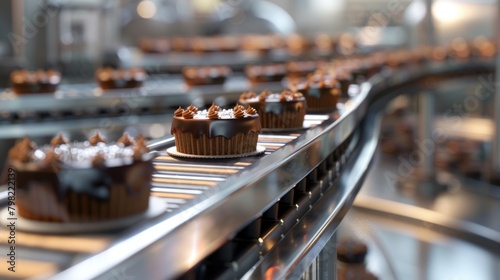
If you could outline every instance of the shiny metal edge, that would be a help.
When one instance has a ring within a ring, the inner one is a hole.
[[[383,94],[384,90],[424,78],[442,75],[455,75],[470,72],[493,70],[492,64],[487,61],[472,61],[460,63],[432,64],[418,69],[400,70],[382,74],[361,85],[361,92],[354,98],[344,114],[337,120],[329,119],[321,125],[306,131],[295,140],[277,151],[259,160],[257,164],[223,182],[205,197],[198,200],[189,208],[173,217],[166,214],[143,227],[137,228],[123,236],[113,246],[99,254],[93,256],[54,276],[54,279],[70,279],[76,275],[80,277],[84,275],[89,279],[97,278],[104,279],[111,277],[117,269],[131,270],[148,279],[168,279],[176,277],[187,271],[220,246],[253,219],[257,217],[297,183],[322,161],[350,135],[364,116],[369,105]]]

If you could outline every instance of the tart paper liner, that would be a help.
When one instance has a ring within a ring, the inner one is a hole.
[[[166,150],[167,154],[174,157],[190,158],[195,159],[212,159],[233,158],[238,158],[243,157],[254,156],[259,155],[264,153],[266,149],[264,146],[258,145],[255,151],[253,152],[245,153],[241,154],[223,155],[195,155],[182,153],[178,152],[176,146],[171,147]]]

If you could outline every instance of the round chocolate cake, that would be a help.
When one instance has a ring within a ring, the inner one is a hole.
[[[340,84],[333,75],[324,74],[320,73],[321,74],[314,74],[309,76],[307,80],[308,81],[296,83],[291,85],[291,89],[299,92],[303,94],[306,99],[307,103],[308,109],[313,109],[310,111],[319,110],[332,109],[336,109],[336,105],[339,99],[341,88]]]
[[[254,92],[243,93],[240,97],[239,102],[242,104],[251,106],[256,109],[260,117],[262,127],[272,129],[295,128],[302,128],[305,114],[306,112],[306,101],[303,95],[298,92],[293,92],[289,90],[285,90],[280,93],[272,93],[266,90],[257,96]]]
[[[10,79],[11,87],[14,93],[18,94],[41,93],[52,93],[56,91],[58,86],[61,81],[61,77],[60,73],[54,70],[38,70],[34,72],[31,72],[23,69],[14,71],[10,75]]]
[[[89,141],[70,143],[60,135],[56,136],[49,145],[38,147],[28,138],[19,141],[9,152],[8,166],[15,169],[17,173],[16,202],[20,216],[31,220],[57,222],[91,222],[104,221],[131,216],[146,211],[149,205],[150,183],[153,170],[152,160],[154,155],[149,152],[143,137],[139,137],[135,140],[126,135],[115,143],[109,143],[97,132]]]
[[[244,70],[246,75],[250,82],[255,84],[257,83],[274,82],[278,82],[282,80],[285,76],[287,72],[286,73],[286,68],[285,64],[277,63],[273,64],[253,65],[247,65]]]
[[[188,86],[213,85],[219,85],[224,83],[228,76],[232,75],[232,70],[227,66],[208,66],[204,67],[186,67],[182,69],[183,78]]]
[[[145,71],[141,69],[114,69],[110,67],[104,67],[106,68],[101,68],[96,71],[96,78],[99,84],[100,88],[105,90],[112,89],[123,89],[138,88],[142,86],[147,77],[147,75]]]
[[[260,118],[255,109],[250,107],[246,109],[239,104],[232,109],[225,109],[221,110],[219,106],[213,104],[209,109],[200,111],[195,107],[191,105],[185,109],[179,107],[174,113],[174,117],[171,128],[171,132],[175,137],[176,150],[181,153],[196,155],[235,155],[256,152],[258,136],[261,130]]]

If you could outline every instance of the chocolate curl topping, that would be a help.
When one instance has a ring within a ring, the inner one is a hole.
[[[239,110],[244,111],[244,107],[241,105],[237,103],[236,102],[235,108],[234,106],[233,111],[235,111]]]
[[[267,90],[262,91],[260,95],[259,94],[259,99],[260,101],[264,101],[270,94],[271,96],[271,92],[270,91],[266,89]]]
[[[49,166],[53,164],[59,163],[60,162],[60,158],[58,154],[51,150],[47,152],[45,157],[43,160],[44,165]]]
[[[256,93],[251,91],[247,92],[243,92],[240,96],[241,99],[250,99],[256,97]]]
[[[237,105],[234,110],[233,113],[235,118],[243,118],[244,116],[244,110],[243,106],[239,105]]]
[[[187,109],[183,111],[182,116],[185,119],[193,119],[194,115],[195,115],[195,111],[189,110]]]
[[[92,166],[97,167],[103,167],[105,162],[105,160],[104,156],[100,153],[93,157],[92,162]]]
[[[18,161],[25,163],[29,161],[36,146],[28,137],[26,137],[21,140],[17,142],[13,148],[9,151],[9,157]]]
[[[257,113],[256,109],[250,106],[246,109],[246,113],[250,115],[253,115]]]
[[[285,102],[289,100],[288,95],[286,93],[282,92],[279,97],[280,102]]]
[[[67,139],[63,137],[61,133],[58,133],[55,137],[51,139],[50,144],[52,147],[56,147],[63,144],[67,144],[68,142],[68,140]]]
[[[137,160],[141,160],[143,155],[149,152],[149,148],[147,146],[146,139],[141,135],[140,134],[137,138],[136,144],[134,148],[133,158]]]
[[[94,135],[89,138],[89,142],[92,146],[96,146],[99,142],[106,142],[106,138],[100,135],[99,131],[96,131]]]
[[[117,142],[122,144],[126,147],[135,144],[135,142],[130,135],[126,132],[124,132],[122,136],[117,140]]]
[[[210,107],[209,111],[208,109],[207,117],[210,119],[218,119],[219,117],[218,113],[220,112],[214,109],[215,108]]]
[[[193,111],[195,114],[198,110],[198,108],[194,106],[192,104],[190,105],[186,108],[186,111]]]
[[[209,111],[212,110],[216,111],[220,111],[220,107],[217,105],[214,104],[216,103],[212,103],[211,108],[210,106]]]
[[[176,117],[181,117],[183,115],[183,111],[184,111],[180,105],[179,108],[175,110],[174,115]]]

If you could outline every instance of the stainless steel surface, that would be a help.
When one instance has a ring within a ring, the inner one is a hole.
[[[361,239],[368,244],[367,269],[382,279],[406,279],[410,280],[437,279],[472,279],[491,280],[498,279],[500,275],[498,264],[500,260],[498,253],[458,237],[449,234],[424,223],[410,223],[396,219],[390,216],[384,215],[355,208],[352,208],[346,216],[339,229],[339,237],[353,237]]]
[[[334,233],[333,235],[324,247],[317,258],[318,258],[320,275],[318,279],[326,279],[337,280],[337,252],[336,248],[337,242],[337,238],[338,234]]]
[[[426,79],[491,71],[491,65],[486,62],[471,61],[459,63],[433,64],[417,68],[408,68],[382,74],[361,85],[361,92],[350,100],[339,117],[333,114],[321,124],[293,135],[286,135],[282,146],[271,140],[282,136],[262,136],[260,140],[272,153],[254,158],[216,162],[211,166],[203,166],[204,173],[185,161],[178,162],[165,156],[158,158],[157,165],[162,168],[154,177],[155,195],[172,194],[166,199],[171,210],[159,217],[139,224],[125,232],[109,237],[99,250],[80,255],[70,268],[56,275],[54,279],[71,279],[75,277],[106,279],[119,272],[123,272],[150,279],[168,279],[176,277],[186,272],[234,236],[236,232],[261,215],[263,211],[271,206],[324,160],[359,127],[363,129],[360,133],[361,143],[371,143],[339,157],[340,166],[346,166],[338,179],[338,188],[330,187],[331,176],[321,198],[299,223],[318,221],[308,229],[315,239],[302,240],[304,235],[297,235],[303,230],[297,225],[268,256],[272,256],[280,251],[290,253],[279,257],[291,262],[279,265],[287,270],[280,273],[291,273],[304,270],[317,255],[334,232],[359,188],[359,181],[364,175],[376,144],[374,140],[362,140],[377,134],[364,132],[377,129],[374,117],[367,116],[367,109],[380,110],[376,101],[392,97],[386,90]],[[296,240],[301,250],[291,250],[282,246]],[[155,144],[155,149],[162,150],[172,145],[172,141],[166,140],[161,144]],[[263,268],[273,263],[272,257],[265,257],[258,267]],[[190,174],[179,174],[173,162],[181,164],[181,169]],[[359,125],[363,119],[369,120],[372,125]],[[69,263],[61,263],[60,267],[68,267]],[[191,180],[185,181],[183,176],[189,176]]]
[[[472,180],[467,180],[456,177],[454,188],[433,198],[418,196],[399,191],[389,179],[391,170],[397,170],[399,162],[395,159],[376,156],[374,167],[370,172],[365,183],[354,204],[355,207],[375,212],[388,214],[408,220],[421,221],[430,226],[440,227],[451,233],[458,234],[467,239],[473,240],[477,244],[481,244],[495,250],[500,251],[500,224],[496,218],[496,214],[500,209],[500,196],[494,194],[499,191],[483,182],[483,186]],[[449,174],[439,174],[437,176],[453,177]]]
[[[361,86],[361,93],[350,101],[339,117],[332,114],[323,122],[310,129],[287,135],[262,135],[259,140],[267,149],[265,155],[237,160],[203,162],[175,159],[163,153],[155,162],[158,172],[154,175],[152,193],[166,202],[166,212],[159,217],[144,221],[125,231],[89,236],[44,236],[19,233],[19,256],[30,256],[22,261],[35,276],[48,277],[55,274],[54,279],[113,278],[169,279],[187,272],[236,235],[239,230],[258,217],[313,170],[355,132],[359,138],[351,142],[353,149],[339,157],[336,168],[330,170],[320,183],[322,198],[246,276],[264,276],[263,272],[276,267],[280,276],[300,275],[312,261],[319,262],[318,254],[322,254],[359,189],[375,150],[376,118],[367,113],[379,110],[377,101],[390,96],[389,89],[419,81],[457,75],[491,72],[492,63],[472,61],[429,65],[382,73]],[[172,104],[179,105],[210,103],[218,96],[224,102],[234,101],[238,94],[250,86],[244,77],[234,77],[222,86],[212,86],[186,89],[178,76],[171,79],[150,80],[141,90],[103,92],[96,90],[93,84],[62,89],[54,95],[13,97],[8,91],[0,96],[0,115],[17,114],[23,122],[28,119],[28,123],[11,125],[9,116],[0,131],[20,135],[29,130],[41,135],[45,127],[31,122],[39,114],[55,114],[76,108],[82,112],[97,117],[96,108],[112,114],[128,109],[128,116],[139,113],[141,108],[169,108]],[[398,199],[406,199],[379,189],[383,198],[369,198],[365,208],[371,211],[383,212],[413,220],[423,220],[430,224],[466,233],[473,239],[498,251],[498,224],[496,220],[486,220],[497,212],[497,206],[484,196],[470,196],[469,192],[461,188],[431,201],[418,200],[409,206],[397,202],[387,203],[385,199],[393,195]],[[325,21],[331,23],[332,11],[342,6],[321,4],[317,1],[312,4],[291,6],[298,14],[318,14],[318,20],[310,21],[310,16],[306,16],[307,26]],[[126,60],[129,65],[159,66],[158,60],[185,58],[151,55],[139,61]],[[432,263],[423,261],[426,256],[432,256],[432,247],[424,243],[417,259],[425,272],[432,271]],[[431,6],[432,0],[426,0],[429,43],[435,43]],[[166,138],[151,144],[151,148],[162,151],[173,145],[172,138]],[[45,31],[41,29],[39,38],[30,40],[28,52],[32,53],[35,45],[46,46],[43,36]],[[450,275],[426,273],[408,269],[422,280],[427,274],[442,279]],[[401,15],[384,2],[381,14],[387,11],[396,19]],[[469,206],[455,209],[472,197],[474,211],[467,211]],[[320,264],[316,263],[310,271],[313,279],[318,278]],[[480,258],[489,264],[482,266],[486,270],[495,270],[496,257],[490,266],[489,259]],[[500,157],[492,157],[492,164],[495,170],[500,170]],[[458,216],[436,215],[437,210],[445,209]],[[133,119],[118,119],[119,125],[133,124]],[[359,13],[359,26],[371,27]],[[234,66],[239,67],[248,62],[244,56],[242,61],[234,60]],[[281,83],[261,85],[261,89],[272,87],[281,88]],[[500,111],[500,98],[495,98],[495,112]],[[71,123],[59,118],[61,127],[70,127]],[[201,60],[205,63],[217,62],[219,57]],[[404,12],[407,1],[395,5]],[[401,208],[406,216],[397,211],[391,211],[390,206]],[[493,149],[497,155],[500,148],[499,141]],[[170,65],[181,67],[175,61],[169,60]],[[19,15],[17,24],[26,17]],[[79,121],[78,128],[88,125]],[[17,25],[17,30],[22,33],[22,25]],[[496,137],[500,132],[497,120]],[[315,9],[300,9],[313,5]],[[496,62],[500,67],[500,54]],[[0,249],[8,246],[3,242]],[[117,120],[106,116],[111,121]]]
[[[168,225],[157,232],[153,229],[149,229],[145,232],[137,233],[132,232],[126,239],[136,244],[142,240],[141,236],[149,234],[155,236],[165,230],[172,230],[177,222],[181,222],[194,212],[202,210],[196,207],[203,207],[201,202],[207,202],[213,195],[222,192],[217,186],[232,175],[240,173],[247,173],[249,168],[267,155],[279,149],[287,143],[294,140],[297,136],[283,135],[260,135],[259,144],[266,147],[265,155],[256,157],[249,157],[230,160],[190,161],[176,159],[167,155],[164,147],[173,146],[173,138],[165,139],[154,143],[149,147],[161,150],[159,155],[154,162],[157,172],[153,175],[152,195],[161,199],[165,206],[165,214],[172,217]],[[105,249],[111,245],[116,243],[115,250],[127,250],[120,246],[113,233],[104,233],[92,235],[82,235],[66,237],[62,235],[56,235],[48,236],[18,232],[17,246],[27,252],[18,257],[19,261],[29,260],[44,264],[51,264],[55,262],[61,267],[65,267],[87,255],[97,254],[98,263],[103,263],[103,256],[113,255],[115,251]],[[57,261],[42,255],[36,255],[41,249],[55,256],[61,256]],[[6,190],[3,190],[0,197],[2,203],[5,204],[7,199]],[[83,275],[87,279],[93,278],[92,273],[86,271],[79,275]],[[9,275],[0,271],[0,277]],[[313,126],[318,123],[314,121],[308,124]],[[78,241],[82,246],[71,244]],[[52,242],[56,236],[59,242]],[[144,226],[144,221],[136,226]],[[50,271],[50,275],[58,272],[56,271]],[[75,279],[75,273],[69,279]],[[117,254],[118,261],[121,254]],[[111,274],[117,271],[110,271]],[[315,115],[314,119],[319,119]]]
[[[434,2],[434,0],[425,0],[425,7],[424,28],[424,32],[423,36],[424,36],[423,42],[424,42],[428,45],[432,46],[436,44],[436,31],[435,27],[433,11],[432,10]]]
[[[494,87],[495,91],[495,94],[493,98],[494,106],[494,117],[493,115],[495,130],[492,144],[491,165],[492,171],[498,174],[500,173],[500,85],[500,51],[498,51],[496,57],[496,62],[495,83]],[[500,44],[500,26],[499,28],[500,20],[500,1],[497,1],[496,5],[497,7],[496,27],[494,31],[496,32],[495,36],[497,47],[497,51]]]
[[[147,267],[155,267],[155,275],[151,275],[152,279],[172,278],[186,271],[221,245],[248,221],[254,219],[305,176],[314,167],[349,136],[357,118],[356,114],[346,114],[338,120],[329,119],[319,126],[310,129],[296,138],[292,145],[286,145],[267,156],[260,158],[258,164],[247,167],[244,171],[217,185],[211,190],[206,192],[208,195],[178,215],[158,219],[145,228],[137,229],[137,234],[128,238],[96,256],[76,265],[56,276],[56,279],[66,279],[74,275],[80,275],[92,271],[88,278],[97,277],[104,279],[112,275],[113,271],[124,269],[135,272],[139,275],[150,275]],[[102,256],[119,255],[120,257],[105,263],[100,261]],[[335,123],[340,126],[336,133],[331,133]],[[210,230],[214,225],[218,227],[217,231]],[[224,160],[224,166],[229,163]],[[164,267],[163,263],[170,263]]]
[[[247,274],[245,278],[250,279],[261,279],[269,269],[277,270],[277,277],[287,277],[299,275],[305,271],[307,267],[325,245],[326,241],[334,232],[338,224],[333,220],[328,220],[333,217],[338,219],[341,212],[335,215],[329,216],[328,207],[321,203],[325,200],[321,200],[317,206],[311,210],[299,224],[298,226],[293,228],[292,230],[279,245],[270,252],[255,269]],[[345,170],[341,172],[339,191],[342,191],[344,186],[352,186],[352,182],[360,182],[366,170],[375,150],[378,134],[375,129],[379,125],[374,121],[377,119],[376,115],[369,115],[366,119],[369,120],[361,127],[368,131],[362,134],[370,140],[360,141],[366,145],[361,154],[356,154],[357,162],[361,166],[348,166]],[[367,83],[363,84],[361,92],[358,97],[364,100],[370,100],[370,98],[378,95],[391,84],[389,79],[385,80],[380,76],[371,80],[371,85]],[[416,78],[424,78],[415,73],[407,72],[392,76],[398,85],[413,81]],[[372,109],[375,114],[386,104],[386,100],[390,94],[377,102]],[[343,192],[344,194],[355,195],[359,186],[355,186],[351,191]],[[331,189],[324,193],[326,197],[332,197],[334,194],[328,193]],[[434,72],[434,76],[441,71],[432,71],[440,68],[431,68],[430,72]],[[334,205],[338,205],[339,201],[329,207],[335,209]],[[351,180],[344,180],[350,176],[352,176]],[[301,228],[300,224],[309,225]],[[350,199],[342,199],[346,202]],[[354,171],[355,175],[349,173]],[[426,74],[432,75],[428,71]],[[324,225],[326,229],[321,229]],[[318,214],[315,218],[314,213]]]
[[[418,127],[418,134],[417,132],[419,142],[425,144],[433,138],[432,134],[434,130],[435,116],[435,110],[434,93],[430,92],[423,92],[418,95],[419,105],[419,111],[418,118],[419,116]],[[434,176],[435,169],[434,162],[435,148],[434,151],[423,152],[419,154],[422,158],[420,160],[419,167],[422,172],[421,176],[424,178],[430,178]]]
[[[268,271],[272,269],[277,279],[287,278],[294,279],[306,271],[309,266],[323,250],[329,250],[330,254],[335,253],[335,248],[325,248],[329,243],[338,226],[357,193],[370,164],[374,152],[376,148],[378,139],[379,120],[375,115],[370,115],[363,126],[364,130],[352,140],[348,153],[348,161],[338,174],[339,178],[332,181],[327,180],[323,181],[323,185],[327,184],[330,187],[323,192],[323,197],[290,232],[257,266],[243,278],[248,279],[263,279]]]
[[[401,156],[395,157],[376,155],[374,167],[370,172],[361,191],[354,204],[355,207],[376,213],[380,213],[408,221],[423,222],[426,226],[438,228],[442,231],[459,236],[476,244],[497,252],[500,250],[500,225],[495,217],[500,207],[500,197],[498,188],[487,183],[461,177],[456,174],[441,172],[436,173],[438,181],[451,182],[449,191],[432,196],[423,196],[415,192],[408,192],[397,187],[398,181],[410,178],[415,171],[414,166],[410,166],[409,172],[402,172],[408,167],[404,162],[405,158]],[[412,88],[406,92],[418,92],[427,88],[435,88],[429,84],[424,89]],[[462,83],[471,83],[466,80]]]

